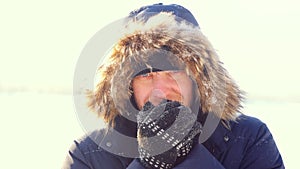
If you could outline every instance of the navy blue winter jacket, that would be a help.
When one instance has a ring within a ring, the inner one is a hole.
[[[237,122],[230,122],[230,130],[221,123],[219,125],[211,137],[205,143],[196,145],[187,157],[183,162],[174,167],[174,169],[219,169],[223,168],[230,169],[282,169],[284,166],[280,153],[269,130],[265,124],[256,118],[242,115]],[[63,168],[78,169],[144,169],[137,159],[128,158],[112,154],[99,147],[90,137],[86,136],[84,138],[75,141],[68,154]],[[91,135],[98,135],[99,139],[103,139],[104,130],[96,131]],[[113,142],[106,145],[115,146]]]

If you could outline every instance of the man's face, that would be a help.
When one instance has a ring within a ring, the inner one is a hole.
[[[183,71],[157,71],[159,72],[154,72],[142,74],[135,77],[132,82],[132,86],[135,100],[139,109],[141,109],[146,102],[149,101],[156,106],[164,99],[172,100],[173,101],[177,101],[186,106],[190,106],[191,101],[192,97],[192,81],[187,74]]]

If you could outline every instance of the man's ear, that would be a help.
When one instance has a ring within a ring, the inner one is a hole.
[[[131,105],[132,103],[132,107],[133,107],[137,110],[139,111],[141,109],[139,109],[137,104],[135,100],[134,93],[132,87],[132,81],[134,80],[131,80],[130,84],[129,91],[131,93],[130,100]]]
[[[190,78],[192,82],[192,92],[193,90],[192,95],[193,93],[191,103],[190,109],[191,107],[192,112],[194,112],[199,114],[199,111],[202,111],[201,107],[200,96],[197,84],[195,80],[190,76]]]

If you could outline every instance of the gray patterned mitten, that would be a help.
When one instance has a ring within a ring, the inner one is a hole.
[[[177,159],[186,157],[192,148],[193,144],[193,139],[197,134],[201,133],[201,129],[202,127],[200,123],[196,121],[197,114],[191,112],[190,108],[182,105],[178,102],[174,101],[166,101],[166,100],[157,106],[154,106],[149,102],[146,103],[143,108],[138,114],[137,118],[138,126],[138,136],[137,134],[139,148],[138,148],[140,156],[140,162],[148,169],[157,168],[164,169],[168,169],[173,168],[175,164]]]

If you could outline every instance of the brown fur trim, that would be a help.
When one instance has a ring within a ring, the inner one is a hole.
[[[125,102],[129,100],[131,95],[130,86],[131,80],[135,72],[134,73],[135,65],[150,66],[146,64],[152,54],[166,48],[179,60],[185,64],[187,73],[193,77],[196,81],[200,95],[200,99],[202,111],[208,113],[214,113],[219,117],[226,121],[231,120],[235,120],[239,111],[243,97],[243,94],[224,68],[212,46],[200,30],[184,22],[180,23],[176,22],[173,15],[166,13],[161,13],[149,19],[146,23],[134,21],[130,21],[126,27],[127,33],[114,47],[104,64],[99,69],[101,78],[94,91],[89,91],[88,94],[89,101],[88,106],[92,109],[107,122],[111,122],[121,112],[117,110],[125,110]],[[172,63],[178,66],[182,66],[177,60]]]

